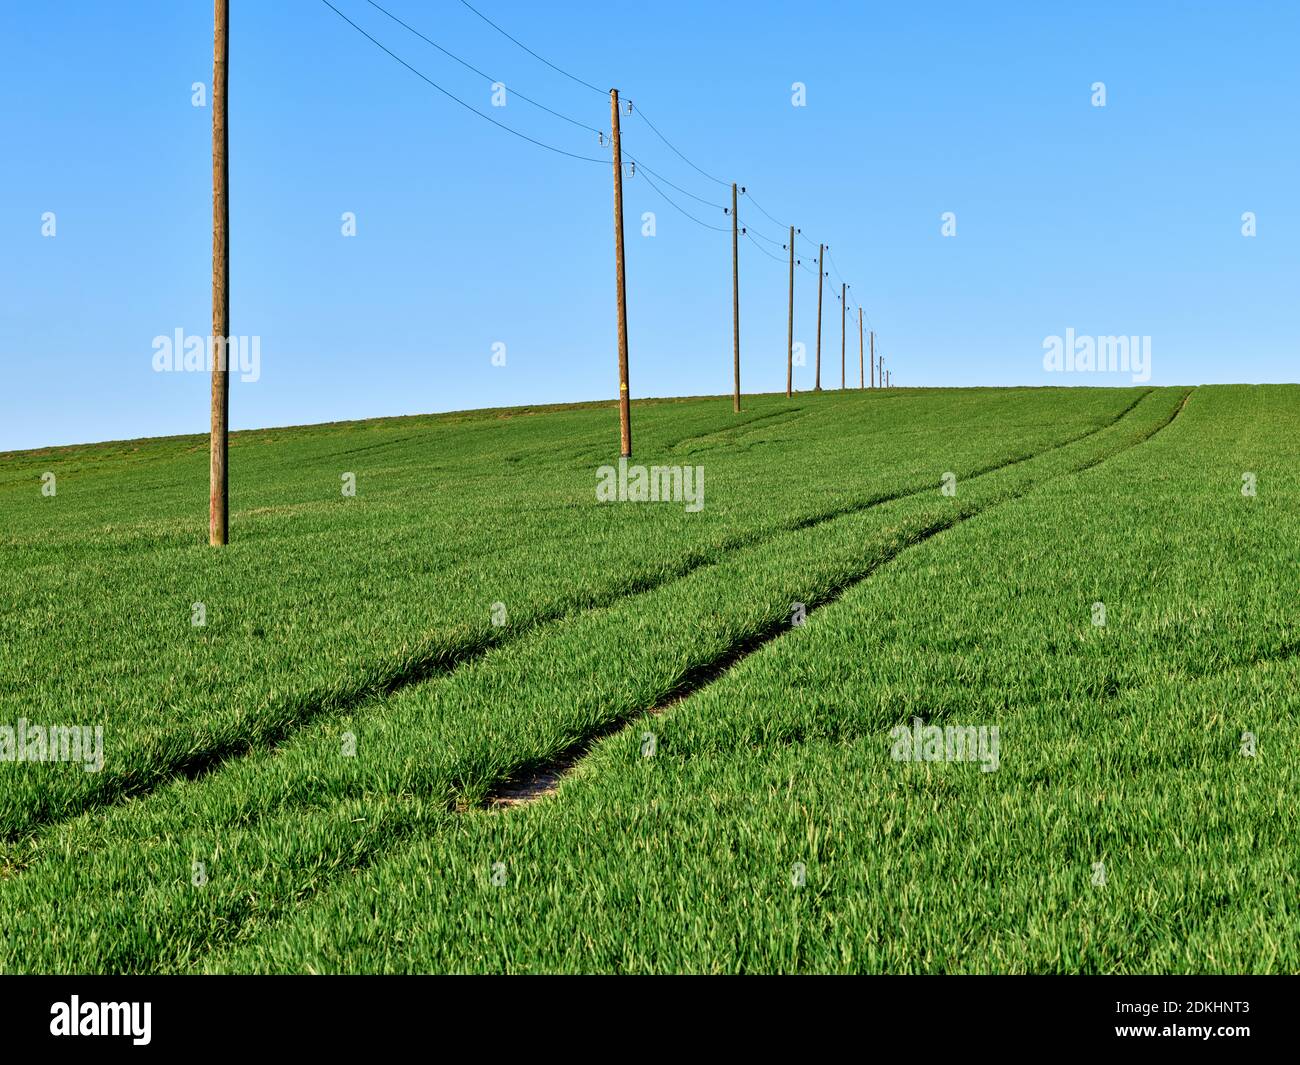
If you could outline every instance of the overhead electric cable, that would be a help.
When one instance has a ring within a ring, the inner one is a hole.
[[[520,41],[511,35],[465,0],[461,0],[462,4],[485,22],[519,47],[547,66],[575,82],[603,95],[609,96],[608,90],[603,90],[556,65],[526,46]]]
[[[373,0],[366,0],[373,7],[428,44],[471,71],[494,84],[506,85],[502,80],[493,77],[436,42]],[[603,136],[604,131],[555,110],[526,95],[518,89],[507,86],[509,93],[530,104],[554,116],[579,127]]]
[[[442,87],[389,49],[347,16],[327,0],[320,0],[358,32],[399,63],[415,74],[432,87],[470,112],[500,128],[524,140],[558,154],[583,161],[607,164],[608,160],[580,155],[551,145],[529,136],[487,115]]]
[[[754,245],[761,253],[781,265],[786,265],[787,260],[770,252],[755,241],[752,234],[748,230],[744,230],[744,234]]]
[[[719,227],[711,225],[695,217],[666,195],[647,174],[645,179],[661,198],[665,200],[682,214],[702,227],[719,232],[730,232],[731,227]]]
[[[725,187],[732,183],[717,178],[705,171],[687,157],[668,140],[649,119],[644,113],[640,106],[633,101],[629,101],[632,112],[640,116],[641,118],[659,138],[666,145],[677,155],[690,166],[703,176]]]

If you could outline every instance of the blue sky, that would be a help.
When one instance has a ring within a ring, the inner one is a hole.
[[[685,154],[708,173],[744,184],[772,216],[832,245],[832,261],[868,313],[898,385],[1128,384],[1129,375],[1051,375],[1042,368],[1044,338],[1064,333],[1151,336],[1152,384],[1296,380],[1300,215],[1300,8],[1274,3],[677,3],[475,1],[478,8],[540,54],[602,89],[616,85]],[[464,408],[614,397],[617,393],[610,168],[536,149],[460,108],[374,47],[318,0],[231,1],[232,333],[261,338],[261,379],[231,385],[234,429]],[[191,83],[211,81],[212,6],[207,2],[64,2],[8,8],[0,41],[0,346],[7,384],[0,392],[0,449],[207,430],[207,375],[153,371],[153,337],[210,332],[210,109],[191,106]],[[632,396],[727,393],[731,374],[730,237],[686,220],[637,174],[624,188]],[[581,155],[605,156],[596,136],[509,96],[515,89],[600,130],[609,127],[608,99],[544,67],[454,0],[384,0],[384,7],[507,85],[507,107],[491,108],[491,87],[359,0],[332,2],[438,84],[524,133]],[[742,360],[746,391],[784,388],[787,270],[741,239]],[[636,114],[623,120],[625,149],[680,187],[719,205],[730,193],[681,162]],[[795,385],[811,388],[817,280],[797,272],[795,333],[810,353]],[[839,304],[827,296],[823,385],[839,385]],[[725,228],[724,213],[666,188],[692,215]],[[774,238],[783,234],[741,198],[741,219]],[[1241,215],[1254,211],[1259,235],[1243,238]],[[357,237],[341,236],[342,214],[356,213]],[[806,84],[807,107],[792,107],[792,83]],[[957,236],[941,236],[943,212],[956,214]],[[640,235],[644,211],[656,212],[656,235]],[[1106,84],[1106,107],[1091,106],[1096,81]],[[43,213],[55,213],[56,236],[42,236]],[[491,365],[495,343],[505,344],[506,366]]]

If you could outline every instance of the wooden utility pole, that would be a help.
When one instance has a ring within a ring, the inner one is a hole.
[[[870,357],[871,387],[876,389],[876,376],[875,372],[876,364],[876,360],[874,350],[874,330],[869,332],[870,350]]]
[[[732,231],[733,259],[733,309],[734,371],[733,411],[738,413],[741,409],[740,396],[740,337],[738,263],[738,233],[737,184],[733,182],[731,187],[732,201],[731,211],[733,223]]]
[[[619,401],[621,448],[621,456],[630,457],[632,453],[630,418],[630,400],[628,378],[628,354],[625,281],[622,176],[619,103],[618,89],[611,89],[611,136],[613,160],[614,194],[614,211],[618,328]]]
[[[819,285],[818,292],[818,308],[816,354],[815,390],[820,392],[821,348],[822,321],[823,281],[823,264],[825,245],[819,245],[818,268]]]
[[[877,374],[878,387],[884,389],[884,380],[883,355],[878,357]]]
[[[859,305],[859,319],[860,375],[860,389],[865,389],[864,351],[863,332],[863,309]]]
[[[793,355],[793,317],[794,295],[795,247],[795,228],[790,225],[789,238],[789,301],[787,346],[788,350],[787,373],[787,398],[792,397]]]
[[[841,390],[846,389],[846,369],[845,365],[846,333],[846,293],[847,285],[842,282],[841,301]]]
[[[210,546],[220,546],[228,544],[228,519],[229,309],[229,243],[227,92],[228,29],[229,25],[228,0],[214,0],[214,58],[212,96],[213,226],[212,253],[212,354],[210,459]]]

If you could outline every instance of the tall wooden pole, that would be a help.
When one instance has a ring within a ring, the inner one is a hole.
[[[818,292],[818,308],[816,354],[815,390],[820,392],[821,348],[822,321],[823,279],[823,263],[825,244],[819,245],[818,268],[819,285]]]
[[[842,282],[841,301],[841,390],[846,389],[846,368],[845,364],[846,336],[846,293],[847,285]]]
[[[876,389],[876,359],[874,351],[874,330],[869,332],[870,352],[870,359],[871,387]]]
[[[865,389],[864,352],[863,327],[863,309],[859,305],[859,330],[860,364],[860,389]]]
[[[210,546],[220,546],[228,544],[228,524],[229,304],[229,243],[227,89],[228,31],[229,25],[228,0],[214,0],[214,58],[212,95],[213,227],[212,252],[212,355],[210,457]]]
[[[621,456],[630,457],[632,453],[630,418],[630,401],[628,377],[628,353],[625,284],[622,178],[619,103],[618,89],[610,89],[614,191],[614,213],[618,328],[619,401],[621,448]]]
[[[878,387],[883,388],[884,382],[883,355],[878,357],[877,370],[877,375]]]
[[[740,337],[738,263],[738,232],[737,187],[733,182],[731,188],[732,200],[731,212],[733,223],[732,231],[733,259],[733,332],[734,342],[733,351],[734,373],[733,412],[741,412],[740,395]]]
[[[789,301],[787,346],[788,350],[787,373],[787,397],[792,397],[793,359],[793,318],[794,296],[795,246],[795,228],[790,225],[789,236]]]

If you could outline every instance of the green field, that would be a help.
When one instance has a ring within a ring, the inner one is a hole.
[[[172,438],[0,454],[0,724],[103,726],[103,768],[58,761],[0,760],[0,972],[681,971],[1043,972],[1300,971],[1300,767],[1300,385],[1177,388],[902,390],[748,397],[739,416],[718,397],[634,404],[635,464],[704,467],[704,505],[597,501],[598,467],[617,461],[617,416],[609,404],[476,412],[238,433],[231,440],[231,547],[207,548],[207,438]],[[901,758],[899,725],[910,737],[940,735],[938,758]],[[953,757],[952,742],[982,729],[983,757]]]

